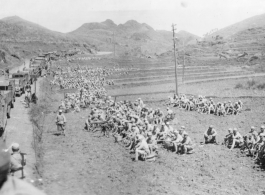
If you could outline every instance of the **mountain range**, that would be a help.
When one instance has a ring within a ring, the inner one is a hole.
[[[142,53],[147,54],[156,53],[160,53],[171,49],[173,44],[172,39],[172,32],[168,31],[164,31],[154,30],[152,27],[145,23],[139,23],[134,20],[130,20],[123,24],[116,25],[113,21],[109,19],[105,21],[100,23],[86,23],[77,29],[69,33],[67,33],[76,37],[85,37],[85,38],[97,40],[101,43],[99,47],[103,46],[104,50],[106,48],[112,50],[114,44],[116,44],[118,52],[126,51],[128,53],[138,50]],[[181,31],[175,34],[179,37],[180,41],[189,44],[189,42],[193,41],[199,37],[185,31]]]
[[[85,52],[91,52],[91,49],[96,50],[103,50],[107,51],[112,50],[114,42],[116,46],[116,53],[123,55],[127,54],[132,55],[145,55],[155,53],[160,53],[172,49],[172,32],[166,31],[157,31],[147,24],[138,22],[134,20],[130,20],[123,24],[116,25],[112,20],[107,19],[106,21],[98,23],[85,23],[77,29],[68,33],[62,33],[50,30],[37,24],[25,20],[17,16],[0,19],[0,50],[6,54],[7,62],[20,61],[18,60],[28,56],[35,55],[42,52],[54,50],[64,50],[76,48]],[[184,31],[175,34],[187,43],[198,38],[198,36],[192,34]],[[0,59],[0,63],[4,60]]]
[[[70,50],[77,49],[85,53],[90,53],[93,51],[113,51],[114,45],[118,55],[129,55],[145,57],[150,55],[154,55],[173,50],[172,31],[156,30],[146,23],[140,23],[134,20],[130,20],[122,24],[115,24],[112,20],[108,19],[102,22],[86,23],[82,25],[74,31],[67,33],[62,33],[50,30],[37,24],[25,20],[17,16],[0,19],[0,64],[13,64],[20,63],[23,58],[33,56],[43,52],[51,51]],[[246,41],[240,45],[247,47],[248,40],[252,40],[254,35],[256,41],[262,38],[265,31],[265,14],[252,17],[219,30],[210,35],[209,37],[220,37],[225,41],[215,41],[214,44],[219,43],[227,43],[231,40],[241,40]],[[178,45],[189,45],[189,48],[197,47],[197,40],[203,40],[200,37],[185,31],[180,31],[175,34],[178,39]],[[229,42],[228,47],[234,43]]]

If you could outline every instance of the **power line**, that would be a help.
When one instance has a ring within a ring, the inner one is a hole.
[[[113,31],[113,53],[115,58],[115,49],[116,51],[115,44],[115,33]]]

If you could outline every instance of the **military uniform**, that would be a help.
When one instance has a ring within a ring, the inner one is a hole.
[[[64,133],[66,120],[65,116],[62,114],[58,114],[56,118],[57,130],[57,131],[62,132]]]

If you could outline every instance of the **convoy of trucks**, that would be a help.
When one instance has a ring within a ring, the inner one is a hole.
[[[5,71],[1,71],[3,72],[2,76],[0,73],[0,137],[5,140],[6,133],[5,130],[7,123],[7,119],[11,117],[11,108],[14,108],[14,104],[16,96],[21,96],[24,92],[25,94],[25,88],[27,84],[27,83],[31,84],[35,81],[36,81],[38,76],[40,76],[41,70],[40,64],[36,64],[27,68],[23,68],[23,71],[18,71],[15,73],[8,75],[10,74]]]

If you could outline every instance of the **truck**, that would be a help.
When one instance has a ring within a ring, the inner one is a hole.
[[[0,138],[1,136],[4,141],[6,137],[5,127],[6,129],[7,119],[10,118],[11,108],[14,107],[14,100],[12,95],[12,91],[11,90],[7,90],[5,91],[1,90],[0,93]],[[1,89],[3,85],[4,84],[2,84]],[[9,85],[8,85],[9,87],[11,86]]]
[[[38,68],[23,68],[23,72],[22,70],[23,73],[28,73],[29,77],[29,81],[28,79],[29,83],[29,84],[33,84],[33,82],[35,78],[35,76],[34,75],[38,73],[36,73],[38,70]]]
[[[14,73],[12,74],[12,78],[9,80],[14,80],[15,86],[15,96],[21,96],[24,92],[25,94],[25,87],[29,80],[29,74],[24,72],[17,72],[19,73]]]
[[[20,97],[23,93],[25,93],[26,80],[22,79],[14,79],[15,85],[15,96],[16,96]]]
[[[14,107],[15,98],[13,89],[14,89],[12,85],[10,83],[14,81],[0,81],[0,98],[1,96],[3,101],[4,100],[7,105],[6,104],[7,110],[7,118],[10,118],[10,112],[11,108],[15,108]]]
[[[1,95],[6,94],[4,95],[9,97],[9,96],[11,97],[7,99],[10,99],[10,107],[13,108],[14,108],[15,96],[15,81],[11,80],[0,80],[0,92],[3,94]],[[6,95],[7,94],[9,95]]]

